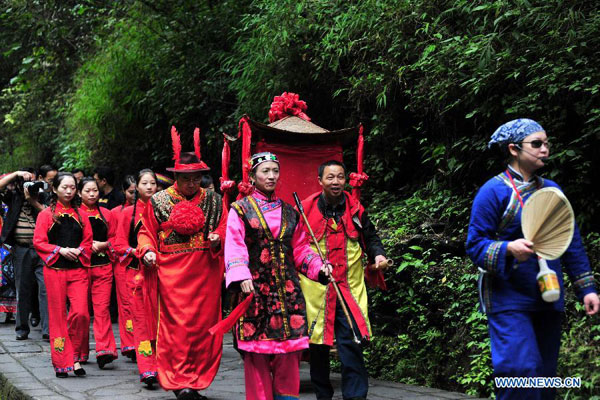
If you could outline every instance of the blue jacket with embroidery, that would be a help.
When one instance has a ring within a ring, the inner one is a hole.
[[[502,173],[487,181],[479,190],[474,200],[468,232],[466,251],[473,262],[484,272],[480,284],[480,297],[483,308],[488,314],[510,310],[529,311],[557,310],[564,311],[564,294],[563,267],[575,287],[580,300],[587,294],[596,291],[588,258],[585,252],[577,225],[570,246],[559,260],[548,260],[548,266],[556,272],[561,286],[561,298],[552,304],[542,300],[536,277],[539,271],[537,259],[535,255],[524,262],[519,262],[507,253],[507,243],[523,237],[521,226],[521,205],[506,173]],[[511,174],[524,203],[534,191],[544,187],[559,187],[555,182],[537,177],[528,182],[523,182],[518,174],[512,172]]]

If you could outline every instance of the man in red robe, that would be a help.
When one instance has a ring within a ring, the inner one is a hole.
[[[180,153],[179,136],[173,127],[172,134],[175,156],[175,167],[167,170],[175,173],[175,185],[157,193],[149,201],[138,238],[138,253],[147,268],[156,268],[158,273],[158,329],[156,345],[159,384],[166,390],[174,390],[178,399],[205,399],[198,391],[209,386],[217,373],[222,353],[222,335],[209,335],[208,329],[221,320],[221,285],[225,268],[220,257],[225,233],[227,216],[219,194],[200,188],[202,172],[210,169],[200,158],[198,130],[194,133],[196,153]]]

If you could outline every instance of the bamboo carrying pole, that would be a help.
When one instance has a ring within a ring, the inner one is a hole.
[[[353,323],[341,293],[338,286],[331,273],[329,275],[329,281],[333,286],[336,292],[338,300],[339,301],[353,334],[353,339],[355,343],[360,345],[361,342],[356,335]],[[318,253],[324,265],[326,263],[326,259],[320,247],[312,229],[307,218],[302,205],[296,192],[293,192],[293,196],[297,207],[314,242]]]

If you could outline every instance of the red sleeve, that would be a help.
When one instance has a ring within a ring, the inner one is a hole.
[[[48,234],[53,222],[52,217],[52,212],[50,208],[47,208],[38,215],[34,232],[33,242],[34,248],[47,267],[53,265],[58,259],[60,255],[59,254],[60,246],[49,243]]]
[[[223,208],[222,216],[216,229],[212,233],[218,234],[220,238],[220,245],[214,248],[212,246],[210,249],[211,255],[216,258],[223,255],[227,228],[228,210]]]
[[[133,210],[129,206],[120,212],[117,226],[115,242],[115,249],[121,263],[128,265],[131,260],[133,249],[129,244],[129,233]]]
[[[106,253],[109,257],[112,263],[119,259],[115,247],[117,230],[118,226],[118,220],[112,212],[108,212],[104,216],[106,220],[108,229],[108,237],[107,241],[108,247]]]
[[[141,260],[147,252],[151,251],[158,255],[158,233],[160,228],[155,216],[154,210],[151,201],[148,201],[146,208],[144,210],[142,218],[142,225],[138,235],[138,245],[137,250],[138,256]]]
[[[91,259],[93,238],[93,232],[88,218],[82,217],[83,238],[78,249],[82,252],[79,257],[81,264],[85,267],[90,267],[91,263]]]

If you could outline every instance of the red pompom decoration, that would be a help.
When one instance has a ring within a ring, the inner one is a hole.
[[[172,210],[168,221],[162,224],[162,229],[172,229],[176,232],[182,235],[193,235],[199,232],[204,228],[205,222],[205,217],[203,211],[195,204],[189,201],[181,201],[174,206]]]
[[[238,190],[240,194],[244,197],[249,196],[254,191],[254,187],[252,184],[245,182],[240,182],[238,185]]]
[[[354,173],[350,173],[350,186],[359,188],[363,186],[364,182],[366,182],[369,178],[368,174],[362,173],[356,173],[352,172]]]
[[[307,109],[307,105],[304,101],[300,100],[298,94],[285,92],[280,96],[275,96],[269,112],[269,121],[271,123],[289,116],[296,116],[310,122],[310,118],[304,113]]]

